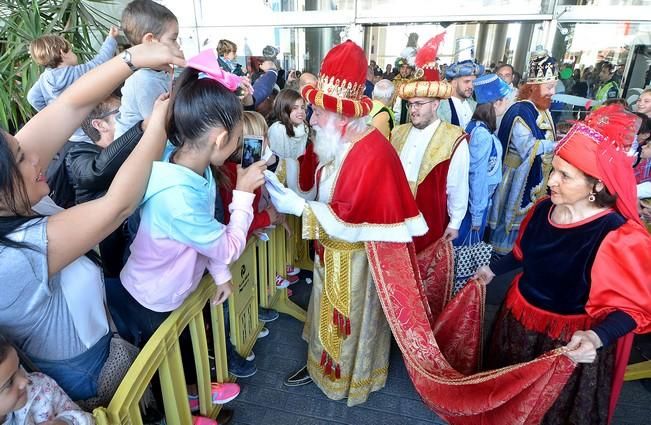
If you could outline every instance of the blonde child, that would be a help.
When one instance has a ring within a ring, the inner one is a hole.
[[[64,90],[85,73],[112,58],[116,50],[118,30],[116,27],[112,27],[97,55],[87,63],[79,64],[78,59],[72,49],[72,45],[64,38],[58,35],[44,35],[32,41],[29,48],[32,59],[40,65],[45,67],[44,71],[36,82],[30,89],[27,95],[27,100],[38,112],[54,101]],[[77,129],[69,140],[91,142],[87,135],[81,129]]]

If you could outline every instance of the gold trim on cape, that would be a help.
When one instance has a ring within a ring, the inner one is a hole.
[[[456,148],[465,138],[466,134],[460,127],[453,125],[441,120],[437,128],[429,142],[420,165],[417,182],[409,182],[410,187],[415,198],[417,192],[417,188],[427,177],[436,166],[445,161],[451,158]],[[392,133],[391,142],[400,157],[408,138],[410,132],[413,126],[410,122],[396,127]]]
[[[353,252],[365,249],[364,243],[350,243],[328,237],[324,234],[320,241],[324,248],[323,259],[325,276],[323,286],[323,290],[320,304],[319,327],[319,338],[324,350],[321,362],[325,374],[334,379],[340,379],[341,346],[350,333],[351,293],[352,283],[351,257]]]

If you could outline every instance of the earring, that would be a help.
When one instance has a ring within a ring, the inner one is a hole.
[[[588,197],[589,202],[595,202],[596,199],[595,192],[591,192]]]

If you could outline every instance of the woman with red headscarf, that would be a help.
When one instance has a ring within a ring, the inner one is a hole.
[[[619,394],[632,340],[632,332],[643,333],[651,331],[651,286],[645,269],[651,262],[651,238],[642,225],[637,212],[635,182],[630,162],[622,146],[630,144],[639,124],[637,117],[625,111],[621,105],[609,105],[594,112],[584,121],[576,124],[556,147],[553,168],[548,184],[551,195],[539,201],[524,220],[512,252],[490,268],[482,267],[475,276],[487,283],[496,275],[522,266],[523,271],[514,280],[504,302],[494,329],[489,356],[489,369],[529,361],[556,347],[565,346],[567,356],[579,364],[543,420],[544,424],[608,424]]]

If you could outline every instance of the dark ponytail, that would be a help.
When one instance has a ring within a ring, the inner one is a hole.
[[[166,129],[170,142],[177,147],[198,142],[211,128],[222,127],[229,133],[235,128],[242,118],[243,108],[237,96],[221,84],[210,78],[199,78],[200,72],[192,68],[186,68],[175,82],[171,97]]]
[[[24,213],[31,210],[29,200],[25,186],[17,164],[15,156],[10,147],[6,131],[0,128],[0,203],[4,209],[11,213],[11,215],[0,217],[0,250],[5,247],[35,249],[29,244],[17,242],[8,237],[17,229],[36,217],[23,215]]]

